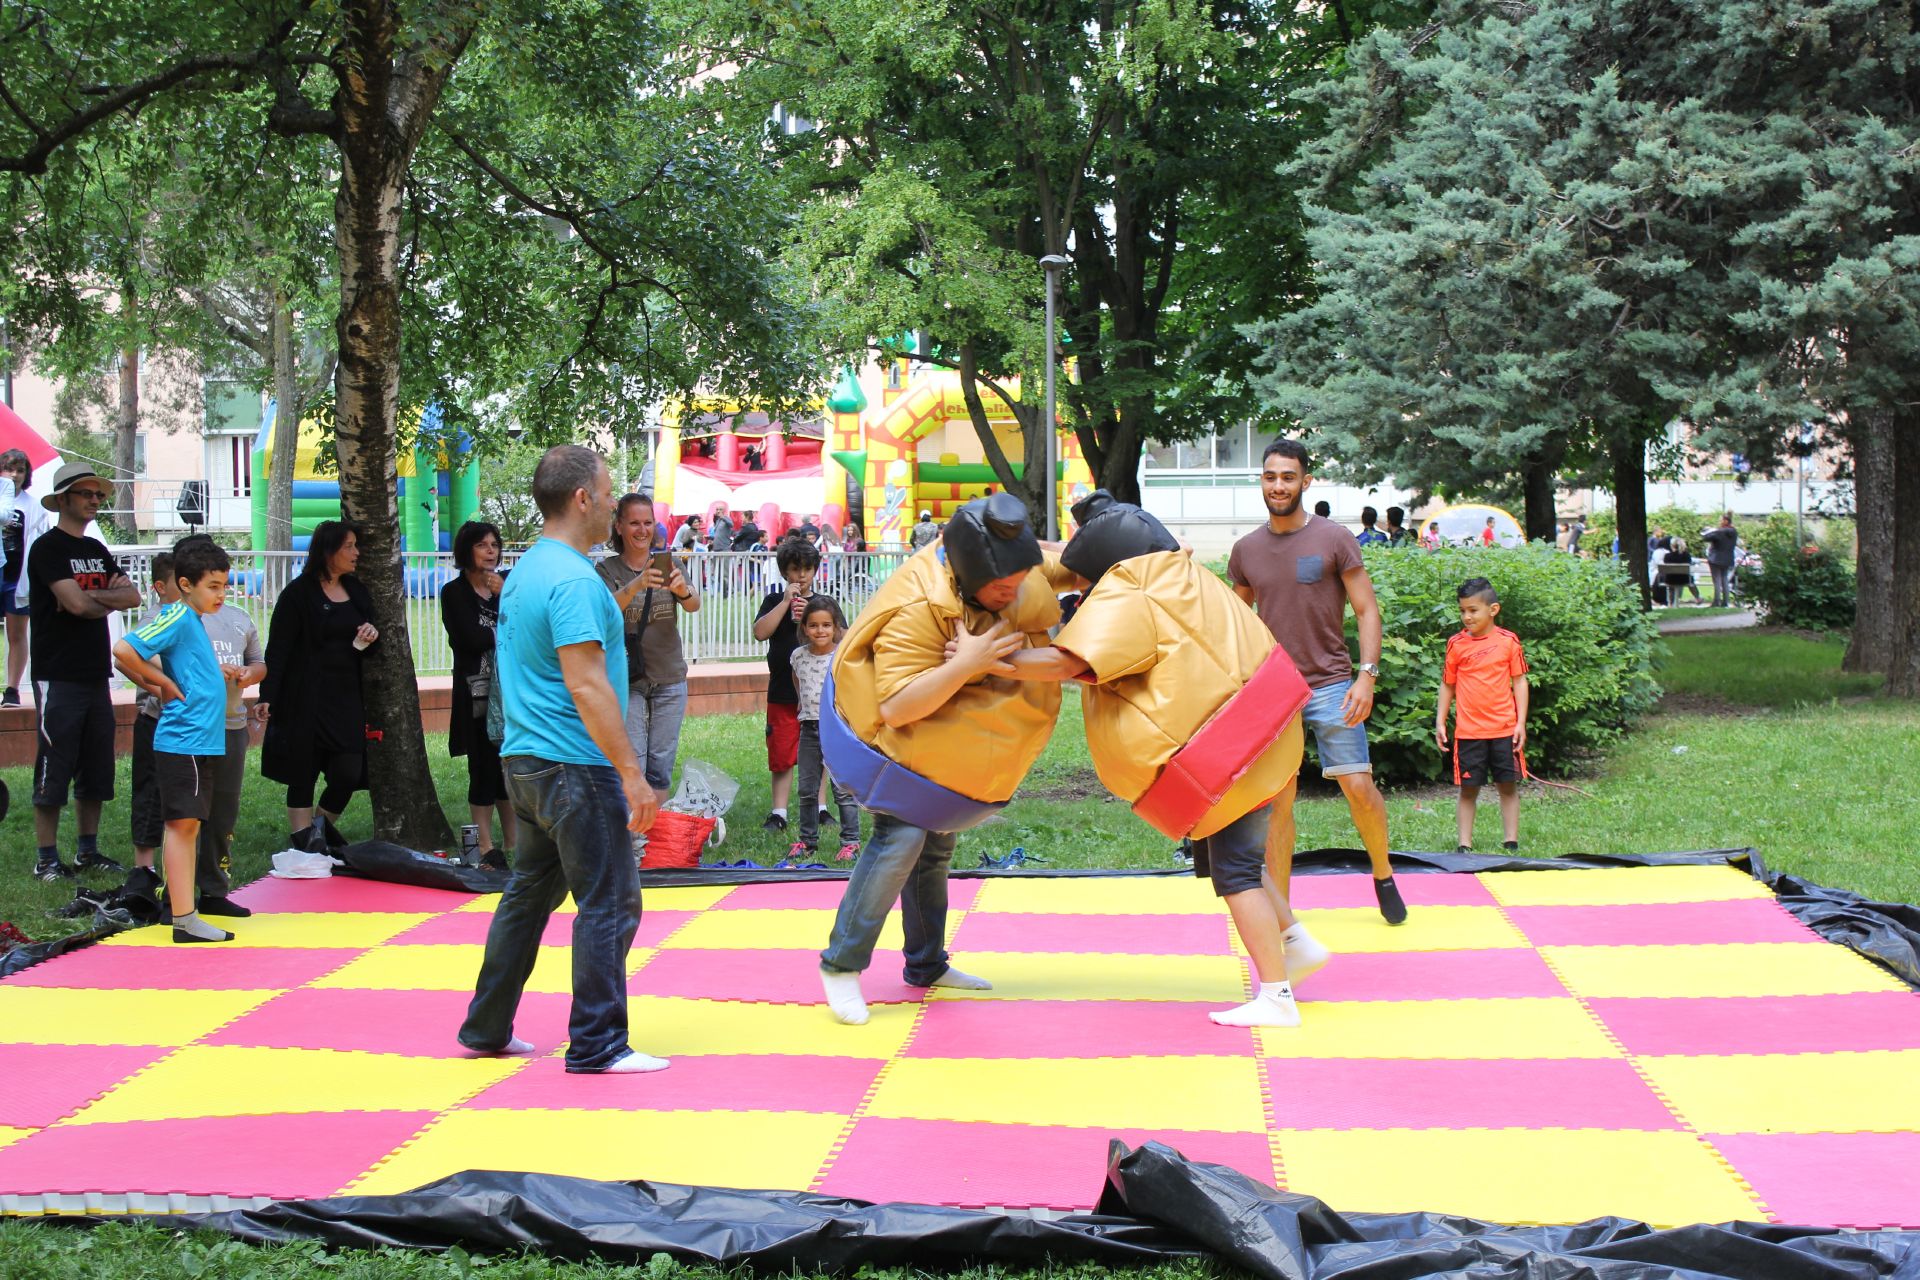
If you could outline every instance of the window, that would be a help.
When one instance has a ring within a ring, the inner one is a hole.
[[[907,364],[906,360],[889,358],[884,361],[885,371],[885,389],[891,391],[897,391],[902,389],[905,369]]]
[[[1176,446],[1175,463],[1176,467],[1183,470],[1200,469],[1210,469],[1212,465],[1212,440],[1208,438],[1195,442],[1181,442]]]
[[[1250,455],[1249,426],[1243,423],[1227,428],[1216,439],[1215,464],[1220,470],[1243,471],[1253,469],[1253,463]]]
[[[1168,469],[1174,466],[1174,447],[1166,444],[1151,444],[1145,448],[1143,456],[1149,469]]]
[[[240,435],[209,436],[205,441],[206,459],[206,472],[209,482],[209,497],[214,500],[250,497],[251,491],[251,455],[252,437]]]

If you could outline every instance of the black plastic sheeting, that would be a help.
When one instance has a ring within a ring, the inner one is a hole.
[[[468,1172],[404,1195],[287,1202],[260,1209],[158,1219],[161,1225],[217,1231],[257,1245],[315,1239],[333,1247],[537,1251],[553,1257],[633,1263],[664,1253],[683,1263],[845,1273],[867,1265],[943,1269],[990,1263],[1007,1266],[1076,1262],[1122,1267],[1207,1257],[1266,1280],[1412,1280],[1418,1277],[1523,1277],[1527,1280],[1807,1280],[1920,1277],[1920,1232],[1847,1232],[1746,1223],[1661,1229],[1609,1217],[1569,1226],[1516,1227],[1432,1214],[1342,1214],[1309,1196],[1277,1191],[1224,1166],[1194,1163],[1156,1142],[1131,1150],[1112,1142],[1104,1192],[1095,1212],[1047,1221],[981,1211],[652,1183],[610,1183],[539,1174]]]
[[[390,842],[374,840],[354,843],[338,850],[334,855],[346,864],[344,871],[337,873],[401,884],[473,894],[502,892],[511,878],[509,873],[451,863],[432,854],[419,852]]]

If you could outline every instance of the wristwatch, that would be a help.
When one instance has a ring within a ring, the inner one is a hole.
[[[1356,665],[1356,670],[1360,673],[1368,675],[1377,679],[1379,672],[1379,667],[1377,663],[1371,662],[1364,662]]]

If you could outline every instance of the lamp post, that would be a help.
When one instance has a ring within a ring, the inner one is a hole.
[[[1071,259],[1058,253],[1040,257],[1039,263],[1045,273],[1045,344],[1046,348],[1044,421],[1046,470],[1044,491],[1045,497],[1044,537],[1049,541],[1058,541],[1057,431],[1055,403],[1056,323],[1056,292],[1060,271],[1071,264]]]

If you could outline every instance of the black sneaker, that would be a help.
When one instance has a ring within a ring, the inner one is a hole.
[[[1471,845],[1459,844],[1456,848],[1456,854],[1468,854],[1473,852]]]
[[[41,860],[36,862],[32,874],[35,879],[43,882],[52,883],[71,878],[75,875],[74,869],[56,859],[50,860]]]
[[[97,851],[77,854],[74,866],[77,873],[109,873],[123,876],[127,871],[120,863]]]
[[[22,705],[17,687],[9,686],[0,691],[0,708],[9,707],[17,708]]]
[[[482,869],[503,873],[510,872],[511,868],[506,852],[494,847],[482,853],[478,857],[477,866]]]
[[[769,813],[762,824],[763,830],[772,833],[784,833],[788,828],[788,821],[785,816],[775,813]]]
[[[1384,879],[1377,879],[1373,881],[1380,911],[1383,917],[1389,924],[1396,925],[1403,923],[1407,919],[1408,911],[1391,875]]]
[[[1502,845],[1503,850],[1510,853],[1518,852],[1519,846],[1517,841],[1504,841]]]
[[[196,909],[200,915],[209,916],[241,918],[249,917],[253,914],[248,907],[234,902],[228,897],[221,895],[202,895],[198,900]]]

